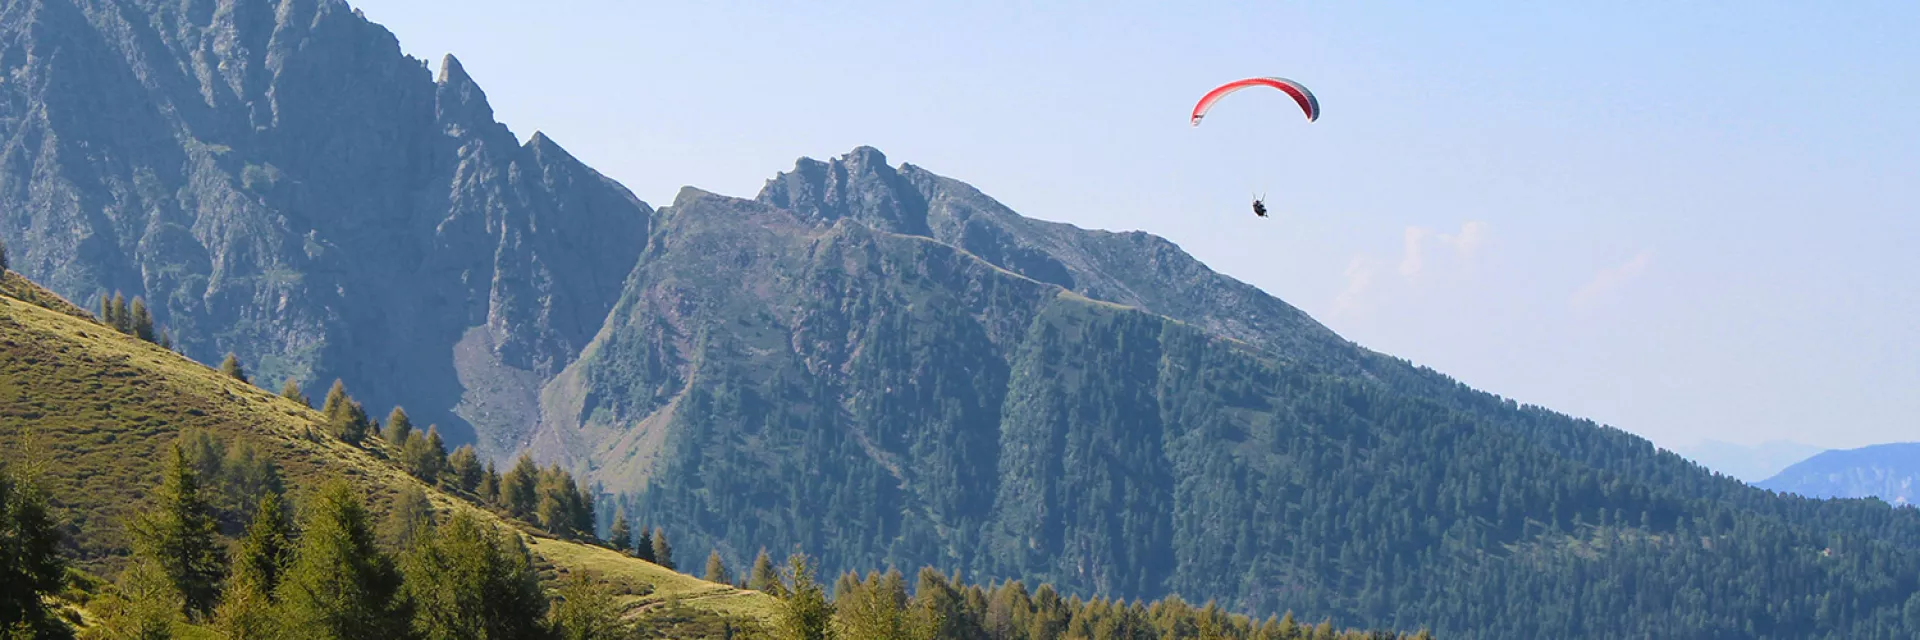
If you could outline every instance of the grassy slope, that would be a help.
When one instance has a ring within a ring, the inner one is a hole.
[[[123,523],[158,480],[162,448],[184,428],[202,428],[229,439],[244,439],[259,447],[281,466],[295,499],[327,477],[344,476],[364,491],[371,508],[382,513],[404,485],[425,485],[383,460],[384,451],[358,449],[327,437],[309,438],[321,428],[318,411],[219,373],[179,355],[103,327],[60,298],[10,273],[0,280],[0,447],[11,458],[35,461],[66,524],[70,551],[83,568],[111,574],[126,554],[127,539]],[[627,597],[628,606],[639,608],[674,597],[691,606],[764,619],[772,606],[769,596],[700,580],[599,547],[552,539],[455,496],[426,487],[437,510],[466,509],[493,523],[518,529],[539,559],[561,571],[582,569],[655,586],[651,595]]]

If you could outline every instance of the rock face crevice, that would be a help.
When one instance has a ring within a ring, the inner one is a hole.
[[[434,75],[424,62],[402,54],[393,35],[337,0],[198,0],[184,3],[137,0],[32,0],[0,11],[0,239],[12,246],[14,267],[71,299],[89,304],[114,290],[145,297],[182,352],[208,363],[235,351],[265,385],[296,377],[312,391],[340,378],[374,411],[405,403],[418,420],[438,422],[454,441],[480,440],[489,453],[503,456],[524,443],[532,426],[455,408],[499,404],[462,379],[547,378],[570,362],[598,329],[647,238],[652,208],[539,133],[523,144],[494,118],[483,91],[451,55]],[[454,357],[455,346],[475,326],[488,331],[488,357]]]

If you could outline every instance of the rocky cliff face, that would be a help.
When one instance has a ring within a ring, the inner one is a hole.
[[[184,353],[207,362],[236,351],[265,385],[296,377],[312,390],[340,377],[375,411],[404,402],[419,420],[439,422],[458,441],[483,433],[490,452],[502,455],[520,444],[531,424],[532,389],[571,360],[598,327],[646,238],[651,208],[538,133],[523,145],[493,117],[483,92],[450,55],[435,78],[423,62],[403,55],[392,35],[338,0],[30,0],[6,4],[0,18],[0,234],[13,248],[15,268],[79,302],[116,290],[145,297]]]

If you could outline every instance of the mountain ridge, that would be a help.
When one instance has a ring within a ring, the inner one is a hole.
[[[1792,465],[1755,485],[1764,489],[1800,495],[1812,498],[1874,498],[1896,505],[1912,505],[1920,496],[1920,442],[1875,444],[1853,449],[1824,451]]]
[[[483,90],[453,56],[437,73],[400,52],[393,35],[336,0],[194,2],[33,0],[0,9],[0,227],[20,269],[83,303],[118,290],[145,297],[182,349],[203,363],[233,350],[264,380],[346,381],[377,415],[395,404],[499,459],[524,447],[596,481],[607,517],[617,501],[690,548],[713,547],[738,567],[761,545],[830,557],[825,568],[939,565],[985,577],[1050,581],[1075,594],[1141,598],[1176,592],[1253,612],[1289,610],[1375,626],[1430,626],[1455,637],[1878,636],[1920,629],[1920,516],[1867,500],[1814,501],[1775,495],[1711,473],[1626,432],[1475,390],[1430,369],[1356,346],[1282,300],[1212,270],[1165,239],[1027,219],[970,186],[862,147],[828,162],[802,158],[747,200],[687,189],[657,211],[538,132],[522,142],[494,118]]]

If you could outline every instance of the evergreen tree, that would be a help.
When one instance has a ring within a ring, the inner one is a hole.
[[[843,638],[907,638],[909,629],[905,611],[908,601],[903,578],[897,570],[890,569],[885,575],[872,571],[864,581],[854,582],[850,571],[845,577],[849,583],[846,595],[837,595],[834,610],[835,628]]]
[[[634,541],[633,553],[635,557],[648,562],[655,562],[656,560],[653,554],[653,528],[643,526]]]
[[[529,552],[516,536],[493,529],[459,510],[444,524],[425,537],[403,557],[406,593],[415,606],[412,628],[425,640],[543,638],[548,605]]]
[[[511,470],[502,479],[500,491],[504,505],[509,513],[517,518],[530,519],[535,515],[539,500],[538,483],[540,472],[528,454],[522,453]]]
[[[277,617],[290,629],[298,629],[303,637],[322,639],[383,639],[408,637],[412,611],[401,595],[401,577],[392,560],[376,545],[369,514],[350,485],[337,479],[319,488],[305,523],[294,561],[275,592]]]
[[[278,493],[268,493],[260,498],[251,522],[235,556],[233,575],[215,613],[215,628],[225,637],[235,640],[250,640],[278,637],[272,610],[272,594],[291,561],[293,554],[291,531],[283,501]]]
[[[632,554],[633,539],[628,520],[623,507],[616,510],[607,542],[614,548],[625,554]]]
[[[233,352],[228,352],[225,357],[220,366],[220,372],[242,382],[249,382],[248,378],[237,357]]]
[[[7,249],[4,240],[0,240],[0,276],[2,276],[9,270],[10,266],[8,262]]]
[[[595,580],[584,571],[576,571],[569,574],[560,587],[558,601],[553,609],[553,631],[559,640],[601,640],[622,637],[619,613],[614,597],[603,581]]]
[[[320,410],[323,416],[331,423],[336,415],[344,412],[350,399],[345,390],[343,381],[337,378],[324,399],[323,404]]]
[[[155,341],[154,326],[148,307],[141,297],[137,296],[132,299],[129,323],[133,334],[141,340],[151,342]]]
[[[371,427],[371,423],[362,405],[348,396],[341,381],[337,379],[328,394],[321,410],[330,433],[340,440],[356,446],[364,439]]]
[[[978,622],[969,612],[963,594],[955,588],[952,582],[931,567],[925,567],[920,570],[914,596],[910,603],[908,614],[909,625],[916,637],[945,639],[972,638],[981,637],[984,633]]]
[[[424,493],[416,486],[408,485],[401,489],[382,527],[382,538],[391,548],[402,551],[412,548],[420,537],[430,533],[434,523],[431,505]]]
[[[670,570],[676,568],[672,555],[672,547],[663,528],[655,528],[651,539],[652,555],[652,562]]]
[[[778,597],[784,597],[785,592],[777,572],[765,548],[761,548],[750,570],[749,583],[750,589]]]
[[[188,625],[181,611],[187,605],[163,567],[150,557],[136,556],[131,564],[121,574],[113,592],[91,603],[90,608],[101,616],[101,629],[107,637],[132,640],[170,640]]]
[[[157,344],[164,349],[171,351],[174,349],[173,342],[167,331],[163,329],[158,332]]]
[[[719,553],[716,549],[711,551],[705,567],[705,580],[722,584],[731,584],[731,577]]]
[[[402,407],[397,406],[392,409],[386,422],[386,429],[382,437],[395,446],[404,446],[413,431],[413,427],[407,414]]]
[[[776,608],[772,636],[781,640],[829,640],[836,637],[832,623],[835,608],[827,599],[823,589],[815,580],[810,563],[804,555],[795,553],[789,559],[785,575],[790,586],[787,596],[781,600]]]
[[[503,506],[500,491],[501,478],[492,461],[488,461],[481,477],[477,493],[481,500],[487,504],[498,506]]]
[[[114,295],[108,295],[103,292],[100,301],[100,310],[97,316],[101,323],[110,328],[118,329],[121,323],[118,307],[115,303],[115,299],[118,295],[117,291]]]
[[[162,483],[156,490],[152,507],[142,512],[131,525],[136,548],[141,555],[153,560],[182,597],[183,613],[193,619],[201,619],[210,614],[217,600],[219,585],[226,572],[224,551],[216,535],[216,523],[212,507],[202,493],[201,479],[178,443],[170,446]]]
[[[447,463],[444,443],[437,431],[437,427],[430,427],[424,438],[419,432],[409,431],[403,447],[402,456],[404,464],[409,473],[431,484],[436,483],[443,473]]]
[[[123,333],[131,334],[131,319],[126,300],[120,292],[116,291],[111,301],[112,311],[110,326]]]
[[[280,392],[281,396],[299,403],[303,406],[311,407],[311,401],[303,392],[297,378],[289,377],[285,382]]]
[[[270,594],[277,588],[294,555],[293,534],[290,518],[283,499],[278,493],[268,493],[261,497],[240,549],[236,564],[236,571],[243,567],[258,578],[263,591]]]
[[[463,445],[448,455],[447,466],[457,488],[465,492],[475,492],[482,480],[482,476],[485,472],[479,461],[477,453],[472,445]]]
[[[59,554],[62,536],[49,510],[45,495],[33,479],[0,460],[0,544],[0,607],[0,631],[21,627],[53,638],[61,627],[43,598],[60,590],[66,574],[66,564]]]

